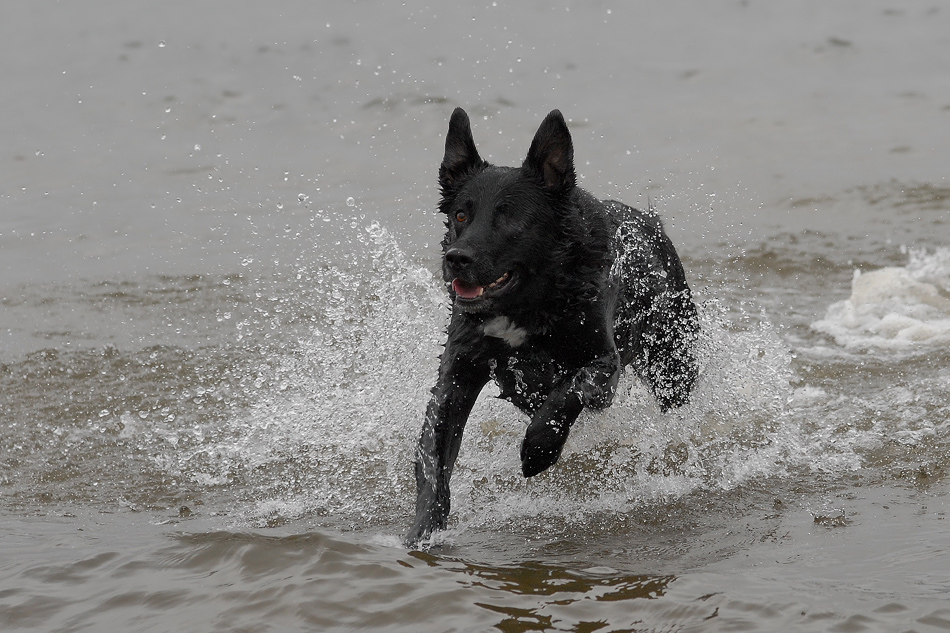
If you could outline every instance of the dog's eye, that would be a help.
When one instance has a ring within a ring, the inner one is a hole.
[[[456,213],[455,218],[458,222],[463,223],[467,221],[468,219],[468,214],[463,211],[460,211]]]

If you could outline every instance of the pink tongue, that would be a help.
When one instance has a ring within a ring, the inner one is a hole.
[[[467,299],[473,299],[479,296],[482,288],[480,286],[470,285],[456,278],[452,283],[453,291],[460,297]]]

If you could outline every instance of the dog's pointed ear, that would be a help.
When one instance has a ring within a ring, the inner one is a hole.
[[[445,143],[445,153],[439,171],[439,184],[444,192],[451,191],[456,186],[460,177],[483,164],[475,146],[468,115],[462,108],[456,108],[451,117]]]
[[[567,190],[575,186],[576,182],[573,160],[573,148],[571,136],[565,120],[559,110],[554,110],[546,116],[536,133],[522,167],[542,179],[546,187],[559,190]]]

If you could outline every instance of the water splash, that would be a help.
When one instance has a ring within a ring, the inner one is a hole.
[[[372,223],[350,241],[356,254],[349,266],[315,263],[307,273],[315,295],[316,312],[310,332],[278,356],[262,375],[259,402],[232,424],[238,441],[219,447],[223,467],[254,484],[247,518],[256,524],[273,524],[304,516],[325,517],[339,527],[405,522],[411,513],[415,494],[412,460],[449,313],[444,290],[433,274],[409,261],[387,229]],[[689,405],[663,415],[644,386],[634,376],[624,375],[614,405],[604,413],[585,412],[576,424],[557,467],[528,481],[520,476],[519,447],[527,418],[489,386],[479,399],[468,425],[453,483],[453,514],[462,525],[487,525],[500,529],[512,521],[554,517],[559,521],[580,521],[601,512],[626,513],[649,501],[674,499],[699,489],[730,489],[757,476],[780,474],[801,460],[802,442],[784,407],[790,398],[788,349],[767,319],[740,329],[726,320],[726,307],[710,300],[702,306],[701,376]]]
[[[308,335],[269,368],[262,382],[278,387],[266,392],[245,418],[235,422],[241,429],[242,440],[228,451],[259,479],[258,496],[267,499],[252,510],[250,515],[266,522],[290,518],[303,512],[343,517],[356,523],[377,522],[394,513],[406,512],[414,483],[409,478],[417,431],[428,395],[428,383],[434,374],[447,310],[444,295],[428,270],[410,264],[391,234],[378,224],[371,224],[352,241],[359,261],[357,270],[320,262],[308,273],[320,310]],[[287,497],[286,507],[274,500]]]

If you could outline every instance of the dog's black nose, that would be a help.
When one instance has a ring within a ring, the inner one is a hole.
[[[473,256],[468,251],[457,248],[451,248],[444,254],[445,261],[454,269],[461,269],[473,262]]]

